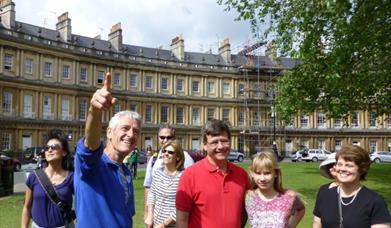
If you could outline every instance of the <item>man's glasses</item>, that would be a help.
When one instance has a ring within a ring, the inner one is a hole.
[[[43,150],[46,151],[50,150],[49,149],[53,150],[57,150],[61,149],[61,145],[57,144],[53,144],[51,145],[46,145]]]
[[[164,153],[168,153],[168,154],[172,155],[176,152],[175,151],[167,150],[163,149],[162,151],[163,155]]]
[[[231,141],[227,140],[221,139],[223,140],[218,140],[207,143],[212,147],[217,147],[219,143],[221,143],[223,147],[224,146],[229,146],[230,144],[230,142]]]
[[[158,137],[162,140],[166,140],[165,139],[169,140],[173,139],[173,136],[160,136]]]

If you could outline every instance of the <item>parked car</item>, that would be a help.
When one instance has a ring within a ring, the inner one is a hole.
[[[26,163],[28,164],[24,164],[21,166],[21,170],[25,172],[31,172],[38,168],[37,163]]]
[[[232,162],[236,161],[241,162],[244,160],[245,156],[245,154],[241,152],[237,151],[230,151],[230,153],[228,157],[228,160]]]
[[[23,158],[26,164],[27,163],[35,162],[34,159],[34,158],[42,152],[43,148],[44,147],[28,147],[30,148],[26,148],[23,152]]]
[[[305,154],[303,154],[302,159],[303,161],[310,162],[310,161],[315,162],[326,160],[331,153],[332,152],[322,149],[308,149],[308,152]]]
[[[15,172],[16,171],[20,171],[21,169],[21,162],[17,159],[10,157],[5,154],[5,152],[1,151],[0,154],[0,158],[2,161],[3,165],[12,165]]]
[[[385,151],[378,151],[370,154],[370,158],[372,162],[376,163],[380,163],[391,162],[391,152]]]
[[[300,162],[302,161],[302,157],[305,156],[307,156],[308,150],[309,149],[303,149],[298,151],[291,157],[291,161],[294,162]]]

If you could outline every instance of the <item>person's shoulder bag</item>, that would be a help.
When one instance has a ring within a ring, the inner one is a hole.
[[[66,224],[73,222],[73,221],[76,217],[75,211],[73,210],[72,210],[71,206],[64,202],[59,198],[54,188],[47,175],[44,171],[43,169],[37,169],[34,171],[37,177],[39,182],[44,190],[46,194],[51,201],[58,206],[61,212],[63,218]]]

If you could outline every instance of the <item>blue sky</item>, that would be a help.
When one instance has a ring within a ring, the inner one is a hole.
[[[121,22],[123,33],[123,43],[151,47],[163,46],[164,49],[170,49],[171,39],[181,33],[185,41],[185,51],[200,52],[205,52],[211,49],[213,53],[218,53],[218,43],[228,36],[230,40],[232,53],[238,52],[246,45],[251,45],[255,42],[248,22],[239,22],[234,20],[238,13],[224,11],[224,6],[217,5],[216,0],[113,0],[109,1],[103,0],[13,0],[16,5],[16,20],[36,25],[54,29],[59,15],[67,11],[72,21],[72,32],[83,36],[94,37],[100,34],[102,39],[107,40],[107,35],[112,25]]]

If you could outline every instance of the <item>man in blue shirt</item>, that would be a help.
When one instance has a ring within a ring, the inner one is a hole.
[[[75,206],[77,217],[77,227],[132,227],[132,218],[135,213],[134,196],[130,170],[121,161],[136,147],[141,125],[139,113],[130,111],[123,111],[119,112],[112,117],[107,128],[106,136],[107,138],[106,145],[101,141],[102,115],[103,111],[109,110],[118,100],[111,95],[111,75],[107,72],[103,87],[95,92],[91,100],[85,127],[85,137],[80,140],[77,145],[75,160],[75,172],[74,176],[75,194]]]

